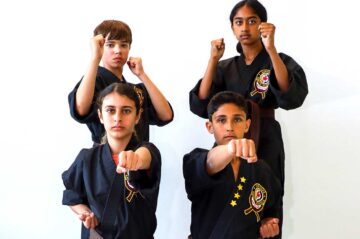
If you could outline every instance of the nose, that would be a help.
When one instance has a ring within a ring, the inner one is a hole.
[[[121,122],[122,121],[122,117],[121,113],[116,113],[114,117],[114,122]]]
[[[229,131],[233,131],[233,126],[232,122],[227,122],[225,128],[226,126],[226,130]]]
[[[120,46],[117,44],[116,43],[113,49],[115,54],[116,52],[116,54],[119,53],[120,53]]]

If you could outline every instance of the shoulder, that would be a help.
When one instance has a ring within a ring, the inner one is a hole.
[[[194,149],[188,153],[184,155],[184,159],[186,157],[188,157],[204,154],[206,154],[210,151],[207,149],[200,148],[196,148]]]
[[[240,57],[241,56],[235,56],[233,57],[232,57],[219,61],[218,66],[221,67],[228,67],[239,61]]]

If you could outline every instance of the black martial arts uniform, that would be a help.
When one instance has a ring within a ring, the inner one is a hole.
[[[167,124],[173,120],[163,121],[158,118],[156,111],[152,103],[149,95],[143,83],[137,84],[132,84],[126,81],[124,78],[120,80],[110,71],[103,67],[99,66],[98,69],[95,86],[95,93],[93,98],[93,102],[91,108],[89,112],[86,116],[82,117],[78,115],[75,108],[76,100],[76,93],[79,86],[80,82],[76,85],[72,92],[69,93],[68,98],[71,116],[77,121],[81,123],[85,123],[88,127],[92,135],[93,142],[97,143],[101,143],[101,138],[104,134],[105,130],[98,117],[96,104],[95,103],[98,96],[101,91],[111,84],[116,82],[121,83],[126,83],[131,85],[136,86],[138,94],[141,94],[143,111],[139,122],[136,126],[136,134],[140,140],[149,141],[149,125],[163,126]],[[170,102],[169,104],[170,108],[171,108]]]
[[[256,57],[251,65],[246,65],[242,55],[220,61],[217,66],[216,74],[213,80],[211,90],[208,98],[203,100],[199,99],[198,94],[201,81],[190,91],[189,98],[191,111],[197,115],[207,119],[207,105],[212,96],[221,91],[228,90],[242,94],[247,99],[249,99],[258,104],[260,108],[260,128],[259,143],[257,147],[257,152],[258,158],[265,160],[269,165],[279,179],[283,188],[285,179],[284,172],[284,163],[285,157],[282,137],[280,125],[269,112],[279,107],[288,110],[296,108],[302,105],[308,92],[306,77],[302,68],[290,57],[282,53],[279,54],[285,65],[288,71],[289,81],[289,89],[285,92],[281,92],[278,85],[270,58],[264,48]],[[265,115],[261,112],[267,112]]]
[[[66,189],[64,190],[62,204],[70,206],[80,204],[84,204],[88,206],[99,220],[99,224],[95,230],[106,239],[148,239],[153,238],[157,223],[155,214],[157,205],[161,172],[161,158],[160,153],[156,147],[151,143],[142,142],[140,145],[133,136],[125,150],[135,150],[140,147],[145,147],[150,151],[152,159],[149,170],[130,171],[129,175],[125,174],[120,174],[116,172],[116,166],[113,160],[110,148],[108,144],[99,145],[90,149],[85,149],[81,150],[76,159],[69,169],[62,174],[62,178]],[[89,238],[90,230],[86,229],[82,223],[82,229],[81,238],[85,239]]]
[[[235,182],[232,166],[229,164],[221,171],[214,175],[210,176],[206,171],[206,163],[208,150],[197,148],[183,157],[183,172],[185,180],[185,185],[189,200],[192,202],[191,229],[191,234],[193,239],[257,239],[259,235],[261,220],[268,217],[273,217],[278,218],[278,213],[281,200],[281,188],[280,183],[266,163],[261,160],[255,163],[249,164],[246,160],[241,160],[238,176]]]

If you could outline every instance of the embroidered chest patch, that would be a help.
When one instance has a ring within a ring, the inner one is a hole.
[[[127,171],[125,174],[124,172],[124,183],[126,190],[126,199],[130,204],[131,202],[132,201],[134,197],[139,191],[129,183],[129,176]]]
[[[250,94],[252,96],[256,95],[257,94],[261,94],[262,99],[264,99],[268,90],[270,82],[270,70],[268,69],[263,69],[259,71],[256,76],[253,85],[253,89]]]
[[[260,221],[259,211],[260,213],[264,208],[265,202],[266,204],[268,194],[267,193],[266,189],[261,185],[259,183],[255,183],[252,188],[249,198],[249,203],[250,207],[244,210],[244,214],[247,215],[253,212],[255,213],[257,220],[257,222]]]

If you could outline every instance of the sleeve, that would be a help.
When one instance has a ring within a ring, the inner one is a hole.
[[[202,79],[199,80],[195,86],[189,93],[189,103],[191,112],[192,112],[200,117],[207,119],[208,118],[207,111],[207,106],[209,102],[213,95],[225,89],[223,77],[223,75],[220,67],[218,66],[216,71],[216,75],[214,79],[213,80],[209,95],[206,99],[200,99],[198,96],[199,91],[202,80]]]
[[[76,96],[77,90],[79,86],[81,81],[79,81],[75,87],[69,94],[68,96],[68,100],[70,112],[71,117],[75,120],[80,123],[87,123],[92,122],[97,120],[98,118],[97,112],[95,104],[94,99],[89,112],[88,114],[84,116],[80,116],[76,111]]]
[[[154,106],[153,105],[150,97],[143,83],[141,83],[136,85],[136,87],[142,91],[138,92],[140,98],[143,98],[143,108],[145,112],[146,110],[145,114],[148,116],[149,124],[152,125],[163,126],[168,124],[169,123],[173,120],[173,116],[170,120],[166,121],[160,120],[158,116]],[[172,114],[174,117],[174,113],[171,104],[168,102],[169,105],[173,114]]]
[[[83,149],[78,155],[73,163],[70,168],[62,173],[62,178],[65,189],[63,192],[62,204],[71,206],[72,205],[83,204],[87,204],[86,194],[84,185],[83,176],[83,161],[85,153]]]
[[[183,156],[183,173],[185,181],[185,188],[189,199],[192,200],[192,198],[203,191],[216,185],[226,180],[225,169],[216,174],[211,176],[207,173],[206,168],[206,162],[207,158],[208,150],[198,148]]]
[[[282,191],[280,182],[275,176],[273,172],[268,165],[264,162],[260,165],[262,165],[262,172],[264,172],[265,178],[264,176],[265,180],[268,190],[268,196],[267,203],[266,203],[264,211],[263,218],[272,217],[278,218],[280,217],[280,213],[282,202]]]
[[[160,183],[161,175],[161,156],[160,152],[156,146],[150,142],[146,142],[139,147],[146,147],[150,151],[151,157],[150,169],[148,170],[130,171],[130,182],[133,186],[141,191],[145,195],[149,196],[153,194],[158,192]]]
[[[289,77],[289,89],[285,92],[281,92],[276,81],[275,76],[271,77],[271,82],[270,87],[276,98],[279,106],[281,108],[288,110],[300,107],[303,103],[308,93],[308,87],[305,73],[301,66],[294,60],[290,57],[280,52],[280,56],[287,68]],[[274,72],[271,73],[274,74]]]

